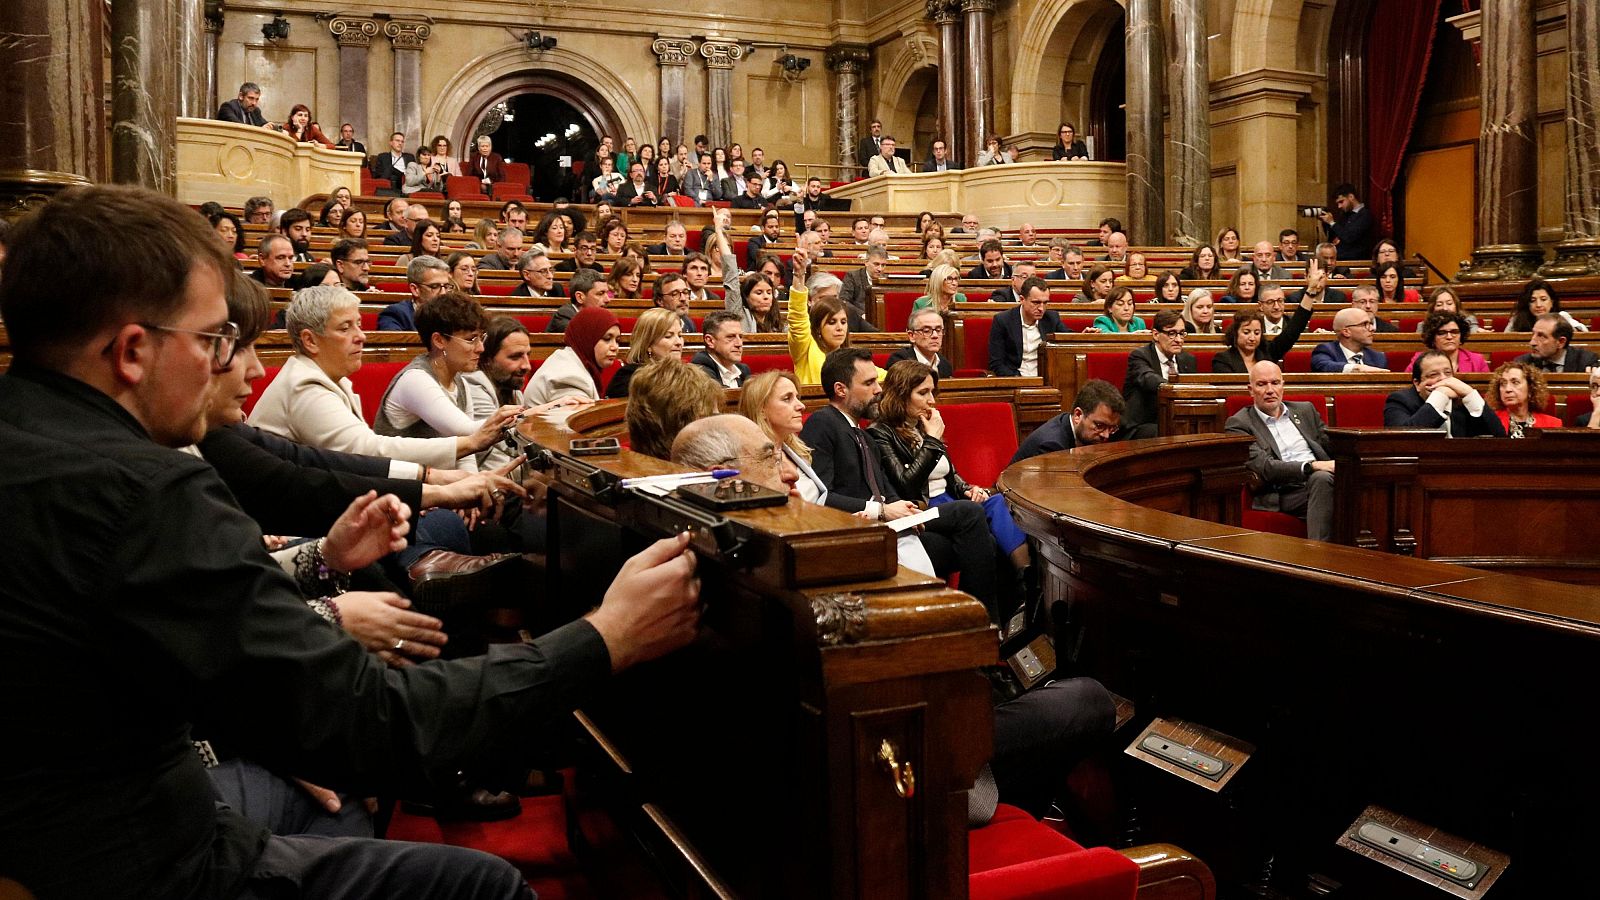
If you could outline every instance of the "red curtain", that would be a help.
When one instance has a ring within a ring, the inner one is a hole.
[[[1430,59],[1442,0],[1389,0],[1376,6],[1366,41],[1366,90],[1369,185],[1361,198],[1371,209],[1380,234],[1393,235],[1394,223],[1392,190],[1398,180],[1419,104]]]

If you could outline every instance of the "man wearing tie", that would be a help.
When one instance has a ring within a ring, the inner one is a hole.
[[[870,124],[870,133],[859,140],[857,152],[858,161],[865,171],[872,158],[880,154],[881,146],[882,124],[880,120],[874,119]]]
[[[476,152],[473,157],[462,162],[460,168],[464,175],[469,174],[480,179],[486,194],[491,193],[492,189],[491,185],[505,180],[504,164],[501,156],[492,150],[492,139],[487,135],[481,135],[476,140]]]
[[[1372,348],[1374,330],[1373,319],[1366,311],[1352,306],[1340,310],[1335,316],[1333,325],[1339,339],[1319,344],[1313,351],[1310,369],[1314,372],[1339,373],[1388,371],[1386,354]]]
[[[1123,423],[1128,440],[1158,436],[1157,409],[1157,395],[1161,384],[1180,374],[1192,374],[1198,372],[1196,357],[1184,350],[1185,332],[1180,313],[1172,309],[1163,309],[1156,314],[1152,322],[1153,342],[1130,353],[1123,392],[1127,408]]]

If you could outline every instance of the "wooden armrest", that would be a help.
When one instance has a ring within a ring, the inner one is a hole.
[[[1117,851],[1139,865],[1137,900],[1214,900],[1216,892],[1215,880],[1207,865],[1181,848],[1171,844],[1159,843],[1138,846]]]

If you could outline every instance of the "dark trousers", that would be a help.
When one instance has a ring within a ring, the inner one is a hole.
[[[988,526],[987,516],[982,506],[970,500],[959,500],[938,506],[939,516],[925,524],[921,539],[940,577],[960,571],[960,588],[984,604],[994,622],[1002,622],[1009,611],[1001,608],[997,571],[996,545]]]
[[[1115,706],[1110,694],[1096,679],[1079,677],[1053,682],[997,705],[994,710],[994,754],[990,764],[1001,801],[1021,808],[1036,816],[1043,815],[1065,786],[1067,775],[1077,764],[1095,752],[1112,732],[1115,722]]]
[[[1307,482],[1287,487],[1279,492],[1279,511],[1304,518],[1307,523],[1307,538],[1317,541],[1329,542],[1333,540],[1332,525],[1334,498],[1333,493],[1334,477],[1332,472],[1313,471]]]
[[[243,900],[377,900],[533,900],[534,895],[517,869],[503,859],[475,850],[446,845],[368,839],[303,836],[271,836],[239,896]]]
[[[273,773],[258,764],[239,758],[230,758],[207,770],[217,795],[226,805],[247,819],[260,825],[277,835],[312,835],[328,837],[373,837],[374,831],[372,819],[363,801],[340,792],[341,810],[336,813],[329,812],[296,783]]]

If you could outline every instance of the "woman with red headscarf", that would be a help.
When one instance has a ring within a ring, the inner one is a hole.
[[[570,322],[564,334],[565,346],[552,354],[540,367],[528,384],[524,398],[531,404],[546,403],[568,397],[579,397],[597,401],[603,396],[602,375],[616,361],[619,346],[620,326],[616,315],[603,307],[588,307],[578,312]]]

